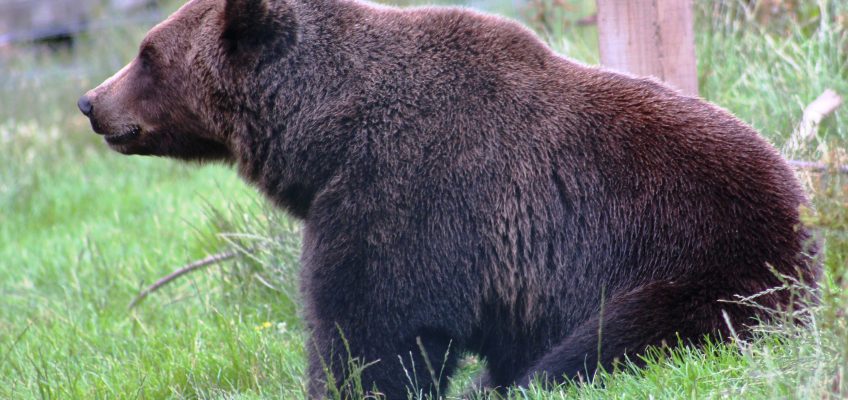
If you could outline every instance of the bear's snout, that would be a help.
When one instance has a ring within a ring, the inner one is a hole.
[[[131,149],[130,145],[137,141],[141,134],[142,130],[138,124],[131,120],[127,120],[126,115],[122,118],[116,117],[115,104],[104,103],[98,94],[96,90],[90,91],[78,99],[77,106],[84,115],[88,117],[93,131],[98,134],[104,136],[105,142],[117,150],[123,153],[131,152],[133,149],[138,150],[137,146]],[[97,110],[95,110],[95,103],[98,103]]]

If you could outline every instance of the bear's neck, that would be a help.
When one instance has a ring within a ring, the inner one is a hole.
[[[242,121],[231,144],[241,176],[255,185],[276,204],[299,218],[308,218],[315,196],[326,190],[333,177],[350,167],[350,142],[357,128],[353,122],[357,119],[359,99],[351,78],[356,75],[348,54],[353,47],[344,44],[342,30],[349,35],[359,3],[330,0],[320,0],[328,6],[321,8],[312,3],[298,11],[299,37],[296,45],[277,62],[252,77],[254,92],[248,96],[251,108],[240,117]]]

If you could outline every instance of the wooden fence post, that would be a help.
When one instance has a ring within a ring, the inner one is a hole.
[[[692,0],[597,0],[599,41],[601,63],[610,68],[628,72],[638,75],[652,75],[691,95],[698,95],[697,71],[694,40]]]

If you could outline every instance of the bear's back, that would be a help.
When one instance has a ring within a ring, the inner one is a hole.
[[[786,259],[799,250],[799,235],[794,230],[799,205],[806,201],[787,164],[755,131],[725,111],[702,100],[689,97],[655,81],[582,65],[552,53],[533,33],[513,22],[460,9],[427,8],[402,11],[383,9],[377,17],[393,35],[385,51],[367,51],[376,66],[366,81],[369,102],[363,113],[379,140],[371,143],[368,161],[384,160],[371,170],[391,171],[392,179],[402,176],[408,187],[391,191],[407,193],[407,207],[432,209],[433,198],[452,199],[461,187],[471,214],[463,223],[488,227],[482,240],[494,243],[498,268],[509,271],[521,270],[527,279],[585,282],[565,277],[565,273],[587,277],[586,291],[596,291],[603,283],[623,290],[655,277],[715,273],[739,264],[757,265]],[[546,252],[537,244],[518,245],[519,237],[546,237],[561,248],[549,260],[534,260],[531,252]],[[515,297],[515,287],[505,287],[502,294]],[[513,237],[511,246],[499,243],[503,237]],[[525,255],[515,248],[524,246]]]

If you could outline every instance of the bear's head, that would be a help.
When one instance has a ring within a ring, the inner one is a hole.
[[[151,29],[141,43],[138,55],[127,65],[100,85],[79,98],[78,107],[89,118],[94,131],[104,136],[106,142],[112,149],[125,154],[157,155],[192,160],[232,160],[231,140],[236,115],[243,113],[250,98],[250,86],[243,81],[261,66],[263,60],[295,42],[296,29],[293,14],[284,1],[262,0],[191,0],[163,22]]]

